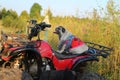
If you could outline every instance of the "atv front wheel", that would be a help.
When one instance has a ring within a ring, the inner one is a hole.
[[[41,56],[36,53],[35,52],[31,50],[32,51],[28,50],[23,51],[17,52],[17,55],[13,56],[10,61],[14,63],[12,67],[14,68],[18,68],[22,70],[23,71],[27,72],[28,73],[34,78],[39,78],[40,74],[41,74],[42,70],[41,71],[42,63]]]

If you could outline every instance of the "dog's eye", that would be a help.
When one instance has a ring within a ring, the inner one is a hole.
[[[60,30],[60,28],[56,28],[56,30]]]

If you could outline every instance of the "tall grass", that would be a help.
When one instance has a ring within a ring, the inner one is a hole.
[[[102,75],[107,79],[105,80],[120,80],[120,26],[118,23],[117,25],[113,23],[107,22],[103,20],[99,20],[85,19],[79,19],[72,17],[66,17],[62,18],[58,17],[60,18],[52,18],[52,20],[50,21],[52,25],[52,29],[50,30],[49,31],[49,36],[48,40],[50,43],[54,43],[52,42],[56,43],[53,45],[56,50],[57,45],[56,47],[56,45],[58,40],[57,41],[58,36],[57,36],[52,33],[55,27],[59,25],[61,25],[68,29],[71,32],[75,35],[77,36],[84,41],[88,41],[100,44],[111,48],[111,46],[114,50],[110,55],[108,58],[104,59],[101,57],[99,62],[94,62],[91,64],[89,64],[89,69],[93,70],[93,71],[97,72]]]

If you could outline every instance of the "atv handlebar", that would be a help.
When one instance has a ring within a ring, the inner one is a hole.
[[[45,28],[50,28],[51,26],[51,25],[44,22],[39,23],[41,24],[37,24],[34,26],[38,29],[40,29],[44,31]]]
[[[40,35],[38,35],[40,31],[45,31],[45,28],[50,28],[51,26],[51,25],[44,22],[39,23],[41,24],[35,24],[35,26],[33,27],[27,27],[31,29],[30,32],[29,34],[28,32],[28,38],[30,41],[33,37],[38,36]]]

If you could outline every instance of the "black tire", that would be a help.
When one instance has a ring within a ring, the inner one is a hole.
[[[77,75],[77,80],[104,80],[106,79],[102,76],[96,73],[88,71],[87,68],[87,64],[88,63],[84,62],[79,64],[73,69],[76,73]]]
[[[81,78],[79,78],[79,77],[78,75],[78,80],[104,80],[106,79],[102,76],[96,73],[92,72],[86,72],[86,74],[85,72]]]
[[[26,72],[30,74],[31,77],[32,75],[33,79],[35,79],[39,78],[41,73],[42,73],[41,66],[42,68],[42,60],[40,55],[33,50],[24,50],[22,51],[17,51],[19,52],[15,51],[17,52],[13,53],[18,55],[14,55],[10,60],[10,62],[12,62],[13,63],[11,68],[16,68],[14,63],[15,63],[16,60],[19,60],[19,65],[16,67],[22,70],[24,72]]]
[[[40,58],[38,58],[38,56],[34,53],[32,53],[28,51],[29,52],[26,52],[24,57],[21,62],[20,68],[24,71],[30,74],[34,79],[39,78],[40,75],[42,71],[41,72],[42,63],[41,65],[42,62]]]
[[[86,62],[81,62],[83,63],[79,63],[73,70],[77,73],[83,74],[86,70],[87,64]]]

